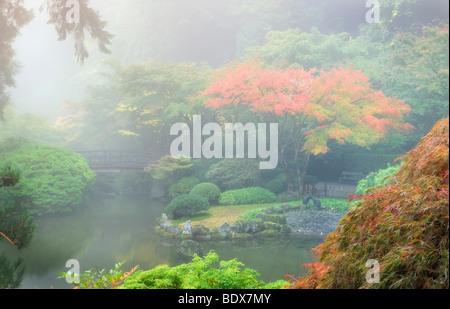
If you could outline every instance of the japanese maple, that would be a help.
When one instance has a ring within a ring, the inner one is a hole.
[[[328,152],[327,142],[335,140],[342,144],[349,143],[364,146],[368,146],[379,141],[392,131],[401,132],[409,130],[411,126],[403,121],[403,117],[410,112],[409,106],[399,99],[386,97],[381,91],[374,90],[364,74],[351,68],[341,68],[317,73],[313,70],[294,69],[276,70],[263,68],[260,64],[251,61],[244,63],[236,63],[225,69],[203,94],[209,97],[207,105],[214,108],[229,106],[244,106],[266,122],[278,121],[280,128],[280,152],[281,162],[289,175],[288,161],[293,158],[298,183],[302,186],[310,156]]]
[[[449,260],[449,118],[438,122],[434,128],[419,144],[403,158],[404,164],[388,185],[370,190],[366,194],[358,207],[348,213],[340,222],[336,231],[327,236],[322,244],[315,248],[318,262],[310,267],[310,273],[301,278],[293,280],[292,287],[297,288],[422,288],[449,288],[448,270]],[[380,283],[371,283],[366,281],[365,276],[368,270],[365,263],[370,259],[378,260],[380,268]]]

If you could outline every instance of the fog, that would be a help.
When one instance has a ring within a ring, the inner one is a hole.
[[[321,247],[330,262],[330,281],[341,287],[374,288],[448,288],[448,265],[441,261],[448,255],[448,140],[441,134],[448,131],[449,101],[449,0],[0,0],[0,279],[0,288],[71,287],[71,282],[56,278],[67,270],[67,264],[89,268],[115,267],[125,260],[127,270],[139,264],[144,271],[165,263],[172,267],[188,261],[198,264],[186,242],[202,255],[218,253],[222,259],[237,259],[261,273],[263,282],[239,277],[247,272],[223,271],[224,282],[214,281],[223,275],[199,276],[188,287],[235,284],[232,288],[295,287],[317,284],[326,271],[319,265],[317,276],[309,281],[300,279],[316,259],[311,250],[325,241],[341,241]],[[378,286],[357,273],[367,267],[365,254],[390,254],[370,257],[372,267],[382,260],[384,269],[393,272]],[[144,288],[180,288],[165,277]],[[109,288],[124,283],[120,275],[102,286]],[[182,268],[172,272],[181,281],[189,277]],[[23,257],[24,275],[11,261]],[[143,287],[132,280],[127,288]],[[348,271],[348,279],[333,276]],[[89,279],[85,283],[89,289],[95,280]],[[356,257],[350,262],[340,254]],[[352,211],[350,220],[340,220]],[[411,216],[423,221],[411,223]]]
[[[45,11],[39,12],[40,1],[26,0],[25,7],[34,9],[35,17],[29,24],[22,29],[13,46],[16,53],[15,60],[22,65],[20,71],[15,77],[17,87],[10,89],[12,102],[19,111],[28,111],[44,115],[52,122],[58,118],[60,109],[66,100],[83,100],[87,79],[95,79],[95,72],[101,65],[102,60],[111,58],[126,63],[136,63],[153,58],[171,61],[193,61],[198,63],[205,62],[214,67],[218,67],[232,60],[241,60],[246,46],[264,43],[264,33],[273,30],[284,30],[291,27],[298,27],[307,32],[313,26],[325,33],[336,32],[347,32],[357,35],[359,26],[364,20],[367,9],[364,1],[354,0],[341,1],[337,4],[330,1],[322,1],[323,5],[311,5],[313,1],[301,1],[301,5],[295,6],[295,1],[244,1],[244,5],[235,12],[226,11],[230,9],[223,0],[209,1],[166,1],[165,5],[153,6],[151,0],[143,7],[143,1],[97,0],[91,1],[90,5],[99,11],[101,17],[109,24],[105,28],[115,36],[112,41],[111,54],[105,55],[98,52],[95,42],[88,43],[90,56],[85,64],[77,64],[73,52],[73,42],[70,37],[65,41],[58,41],[55,29],[47,24],[48,16]],[[418,22],[416,26],[430,22],[438,17],[443,19],[448,18],[448,2],[444,0],[423,1],[421,6],[406,23],[411,24]],[[297,7],[298,12],[288,12],[301,18],[294,19],[283,21],[276,18],[283,18],[283,7]],[[247,30],[246,22],[253,19],[260,28],[258,32],[252,29]],[[267,11],[275,8],[280,10],[272,15]],[[324,9],[321,13],[311,17],[320,8]],[[264,19],[264,13],[270,16],[269,20]],[[147,37],[141,33],[150,33]],[[148,43],[142,40],[148,37]]]

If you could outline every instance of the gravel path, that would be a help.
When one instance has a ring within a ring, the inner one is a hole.
[[[293,234],[298,236],[311,237],[318,237],[322,238],[331,233],[335,231],[338,225],[339,220],[345,216],[344,214],[336,213],[328,211],[306,210],[299,210],[301,211],[290,212],[285,214],[287,223],[291,229]]]

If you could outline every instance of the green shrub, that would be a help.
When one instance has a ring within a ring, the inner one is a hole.
[[[391,177],[397,173],[401,166],[400,164],[392,166],[388,166],[386,169],[381,169],[376,172],[370,173],[366,178],[359,181],[357,187],[356,194],[364,195],[367,190],[374,187],[378,187],[383,186],[389,183],[391,179]]]
[[[231,190],[248,187],[257,186],[260,184],[261,176],[258,161],[249,159],[225,159],[218,163],[211,165],[205,176],[211,182],[219,186],[223,191],[227,190]]]
[[[210,207],[208,200],[203,197],[197,195],[191,194],[184,194],[174,198],[171,202],[165,209],[166,212],[172,216],[172,218],[177,219],[183,217],[187,217],[192,216],[200,212],[208,210]]]
[[[210,204],[215,203],[217,202],[219,198],[221,193],[220,188],[216,185],[212,183],[201,183],[197,185],[190,191],[190,194],[193,194],[201,196],[205,198],[209,201]]]
[[[194,164],[192,159],[183,157],[179,158],[175,158],[170,155],[168,155],[161,158],[155,163],[150,164],[144,169],[151,174],[154,179],[162,180],[168,183],[181,179],[183,177],[184,177],[192,174]]]
[[[218,255],[214,251],[210,251],[204,258],[199,257],[195,255],[191,262],[173,267],[166,265],[161,265],[151,270],[145,271],[138,271],[124,280],[124,284],[118,288],[125,289],[274,289],[286,287],[288,281],[280,280],[275,282],[267,283],[257,279],[259,273],[255,270],[248,268],[242,263],[234,259],[229,261],[219,261]]]
[[[287,177],[285,174],[281,174],[277,176],[277,177],[270,181],[265,184],[264,188],[265,188],[278,195],[279,194],[285,191],[286,191],[287,181]]]
[[[320,199],[321,205],[326,208],[333,211],[333,212],[342,213],[347,213],[349,209],[350,205],[347,201],[346,199],[332,198],[322,198],[324,199]]]
[[[267,203],[271,203],[276,201],[277,197],[274,193],[266,189],[259,187],[250,187],[242,189],[235,190],[231,190],[224,192],[220,195],[219,202],[220,205],[233,205],[252,204]]]
[[[174,198],[180,195],[185,194],[189,194],[192,189],[198,184],[199,184],[199,180],[195,177],[191,176],[189,177],[184,177],[179,180],[171,185],[168,190],[170,198]]]
[[[54,213],[69,212],[82,202],[84,196],[91,187],[95,178],[95,173],[91,170],[82,156],[72,151],[60,147],[48,146],[36,146],[26,143],[21,146],[15,147],[12,152],[0,151],[0,161],[12,162],[22,170],[22,175],[21,179],[15,186],[11,188],[11,192],[16,199],[19,199],[24,202],[32,214],[40,215]]]

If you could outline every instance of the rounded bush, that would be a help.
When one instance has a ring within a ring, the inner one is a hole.
[[[15,199],[19,200],[24,203],[32,215],[40,215],[71,212],[76,206],[80,205],[87,192],[91,189],[95,179],[95,174],[89,167],[84,158],[80,155],[70,150],[59,147],[49,146],[36,146],[31,144],[23,143],[22,146],[16,146],[12,152],[1,149],[0,154],[0,161],[7,162],[13,162],[18,168],[22,170],[22,176],[19,182],[15,186],[11,188],[11,193]]]
[[[261,175],[259,167],[259,163],[257,160],[249,159],[225,159],[217,163],[211,165],[205,175],[208,180],[209,181],[218,185],[223,190],[233,190],[246,187],[259,186],[261,182]]]
[[[182,194],[182,195],[175,197],[171,202],[164,210],[174,219],[182,218],[183,217],[192,216],[200,212],[208,210],[211,207],[207,199],[198,195],[192,194]]]
[[[195,177],[192,176],[188,177],[184,177],[174,183],[170,186],[168,191],[170,198],[174,198],[180,195],[185,194],[189,194],[193,187],[199,184],[199,180]]]
[[[242,189],[235,190],[231,190],[224,192],[220,195],[219,202],[220,205],[236,205],[249,204],[270,203],[276,201],[277,197],[274,193],[266,189],[259,187],[251,187]]]
[[[287,177],[285,174],[281,174],[279,175],[273,179],[267,182],[264,187],[272,192],[276,194],[279,194],[286,191],[287,185]]]
[[[201,183],[197,185],[190,191],[190,194],[193,194],[201,196],[205,198],[210,202],[208,203],[216,203],[218,200],[220,196],[221,192],[218,186],[212,183]]]

